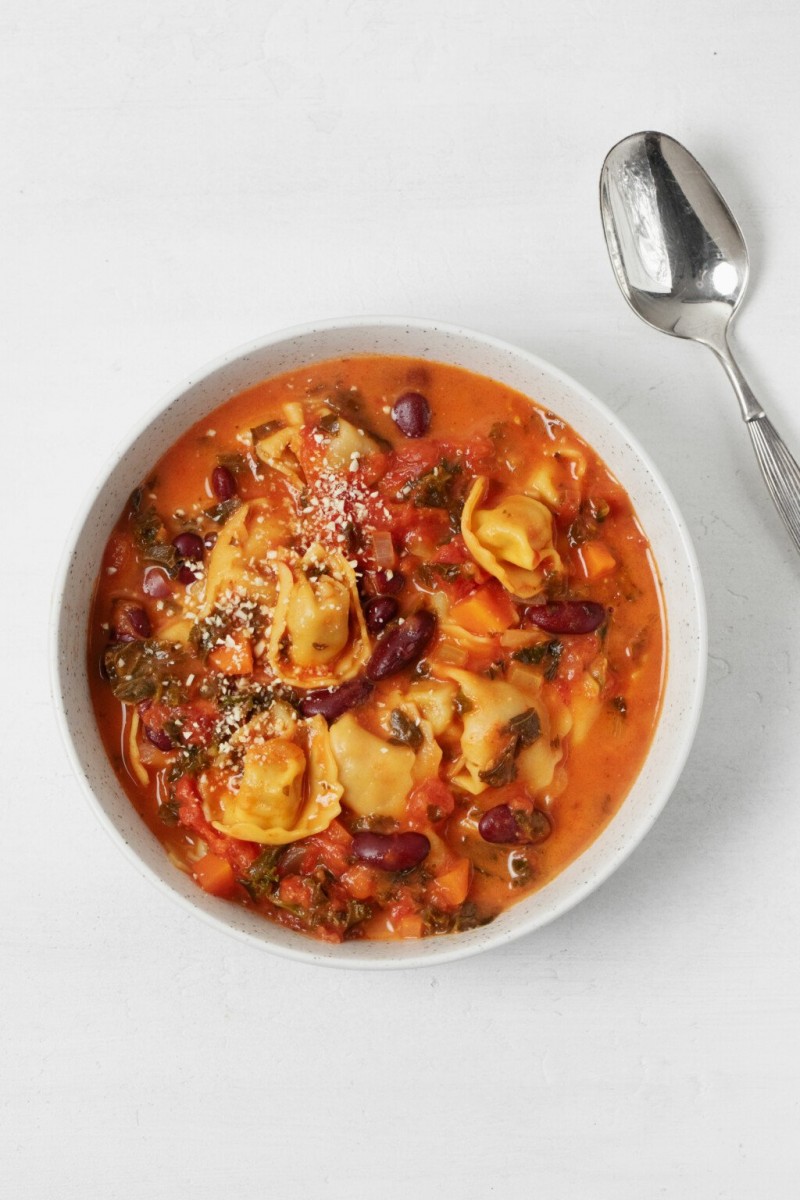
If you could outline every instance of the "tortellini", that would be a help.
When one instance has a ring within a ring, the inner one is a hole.
[[[269,642],[269,661],[278,678],[295,686],[310,688],[331,686],[355,676],[369,657],[369,638],[360,603],[354,571],[343,554],[314,543],[300,561],[287,554],[277,562],[278,595]]]
[[[486,509],[480,506],[486,492],[487,481],[480,476],[473,485],[464,507],[461,522],[462,535],[470,552],[479,565],[499,580],[510,593],[523,599],[529,599],[541,591],[546,576],[564,570],[553,540],[553,518],[548,508],[534,497],[523,494],[509,495],[494,508]]]
[[[464,713],[460,760],[452,781],[472,795],[480,794],[492,785],[492,772],[511,754],[508,764],[510,778],[518,778],[535,792],[549,787],[563,755],[561,740],[569,731],[571,722],[569,713],[554,694],[543,697],[540,679],[531,674],[524,685],[486,678],[465,670],[441,666],[437,668],[457,684],[469,705]],[[526,721],[529,735],[515,747],[515,729],[524,730]]]
[[[323,460],[327,468],[336,471],[348,472],[353,462],[368,454],[377,452],[380,448],[375,439],[342,417],[337,417],[336,430],[332,435],[323,456]]]
[[[326,723],[320,715],[297,721],[286,705],[277,703],[272,711],[259,715],[237,733],[233,740],[236,749],[243,751],[241,778],[219,769],[208,771],[201,781],[207,816],[214,828],[227,836],[268,845],[282,845],[324,830],[341,811],[340,801],[343,793]]]
[[[202,603],[198,615],[202,618],[209,614],[225,592],[240,589],[249,597],[271,605],[275,601],[276,591],[273,572],[266,570],[267,555],[276,541],[285,536],[285,527],[275,514],[274,505],[265,500],[255,500],[241,505],[222,527],[209,557]]]
[[[586,456],[577,449],[567,446],[559,446],[557,450],[545,455],[543,461],[535,466],[526,483],[526,492],[541,500],[552,509],[558,509],[571,498],[577,503],[580,497],[580,485],[586,470]]]
[[[362,727],[352,713],[346,713],[330,727],[331,746],[338,766],[339,776],[344,789],[343,798],[348,807],[357,814],[367,816],[386,816],[398,819],[402,816],[406,798],[414,784],[415,754],[409,747],[392,744]]]
[[[300,424],[289,424],[273,430],[254,441],[254,451],[260,461],[270,468],[284,475],[296,489],[302,489],[306,484],[298,457]]]

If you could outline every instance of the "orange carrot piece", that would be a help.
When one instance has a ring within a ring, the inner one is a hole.
[[[211,667],[221,673],[228,675],[242,676],[252,674],[254,665],[252,644],[249,638],[232,639],[233,645],[227,643],[214,647],[208,655],[208,661]]]
[[[236,887],[236,880],[231,866],[228,861],[212,853],[208,853],[195,863],[193,869],[193,876],[197,883],[207,892],[216,896],[223,897],[231,895]]]
[[[591,580],[597,579],[609,574],[616,568],[616,560],[604,543],[597,541],[588,542],[581,548],[580,552],[586,577]]]
[[[469,859],[461,858],[453,868],[434,879],[430,886],[431,899],[442,908],[457,908],[466,900],[469,889],[471,869]]]
[[[517,622],[517,614],[511,599],[501,586],[493,581],[480,587],[450,609],[450,618],[469,632],[478,635],[490,634],[505,631]]]

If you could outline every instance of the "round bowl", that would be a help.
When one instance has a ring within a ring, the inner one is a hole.
[[[322,322],[278,332],[230,353],[206,367],[164,398],[117,450],[78,515],[56,586],[52,626],[53,692],[68,752],[91,806],[107,833],[139,870],[176,901],[217,928],[256,947],[306,962],[355,968],[385,968],[430,965],[478,953],[534,931],[581,901],[615,870],[650,829],[680,777],[699,720],[705,676],[706,652],[705,608],[699,570],[686,526],[669,492],[650,459],[608,408],[559,370],[527,352],[487,336],[436,322],[395,318],[360,318]],[[357,941],[336,945],[313,941],[233,904],[209,896],[173,866],[158,841],[140,819],[118,781],[101,743],[90,699],[86,672],[88,620],[93,588],[106,540],[131,491],[157,458],[188,426],[206,416],[222,401],[264,379],[316,361],[357,354],[404,355],[448,363],[494,378],[554,411],[593,446],[626,489],[651,544],[661,578],[668,631],[666,683],[661,712],[651,748],[636,781],[616,815],[587,850],[551,882],[482,928],[457,934],[405,942]]]

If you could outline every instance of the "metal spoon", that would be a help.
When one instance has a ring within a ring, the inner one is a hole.
[[[800,552],[800,468],[765,414],[734,359],[728,340],[728,329],[745,290],[749,271],[747,250],[740,229],[717,188],[693,156],[677,141],[659,132],[645,131],[626,137],[609,151],[601,171],[600,200],[606,241],[619,287],[633,310],[655,329],[709,346],[724,367],[736,393],[768,489],[794,543]]]

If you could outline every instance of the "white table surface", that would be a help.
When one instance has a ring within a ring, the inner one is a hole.
[[[0,1193],[28,1199],[165,1197],[396,1198],[796,1198],[799,1194],[800,703],[797,693],[799,560],[768,501],[728,383],[707,351],[651,332],[626,309],[611,275],[597,213],[597,179],[605,151],[623,135],[651,126],[682,139],[713,175],[745,228],[754,272],[736,337],[743,363],[776,424],[798,453],[800,15],[794,0],[542,3],[505,0],[246,0],[6,1],[2,11],[2,129],[3,512],[11,544],[2,561],[4,797],[0,847]],[[140,878],[98,828],[69,770],[51,712],[46,673],[50,585],[74,510],[103,461],[140,412],[200,363],[265,331],[319,317],[377,312],[438,317],[516,341],[569,371],[620,413],[668,478],[694,536],[709,596],[710,658],[706,705],[694,751],[669,806],[642,846],[597,894],[545,930],[492,954],[433,970],[361,974],[316,969],[260,954],[193,919]]]

